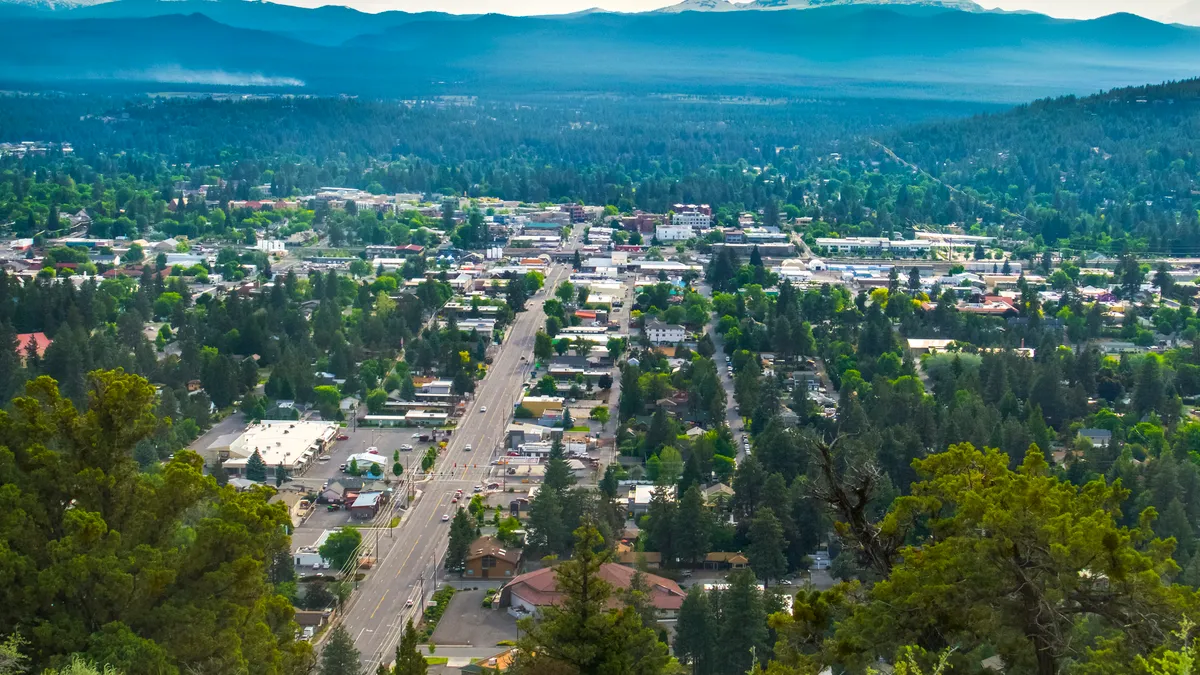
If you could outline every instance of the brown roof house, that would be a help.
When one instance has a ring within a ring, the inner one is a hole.
[[[520,549],[506,548],[502,542],[491,536],[484,536],[477,539],[470,544],[468,555],[466,556],[463,574],[464,578],[485,579],[509,579],[517,576],[520,565],[522,553]]]
[[[742,554],[738,552],[711,552],[706,555],[704,563],[705,569],[715,569],[719,570],[728,569],[739,570],[748,568],[748,559]]]
[[[563,600],[563,594],[558,591],[555,567],[549,567],[523,574],[515,578],[502,589],[500,605],[510,607],[510,613],[519,615],[536,614],[541,607],[560,604]],[[671,619],[676,617],[686,594],[675,581],[651,574],[643,574],[645,582],[649,590],[650,602],[657,609],[660,619]],[[636,570],[616,563],[603,563],[598,572],[598,576],[610,585],[614,591],[609,603],[612,608],[621,605],[620,591],[629,589]]]

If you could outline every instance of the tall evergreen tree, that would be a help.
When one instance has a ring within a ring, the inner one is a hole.
[[[750,542],[747,558],[754,573],[766,583],[781,578],[787,571],[787,561],[785,553],[787,543],[784,537],[782,525],[772,509],[768,507],[761,507],[755,514],[750,526],[749,536]]]
[[[399,644],[396,648],[395,663],[390,675],[425,675],[429,669],[423,654],[417,649],[420,637],[410,618],[407,622]]]
[[[677,533],[678,542],[676,552],[680,560],[685,564],[694,565],[703,560],[709,550],[711,533],[711,518],[704,503],[703,495],[698,485],[693,484],[684,492],[674,517],[674,527]]]
[[[720,593],[720,611],[718,639],[720,649],[717,655],[718,663],[717,672],[732,675],[750,672],[755,663],[765,659],[768,655],[768,636],[765,607],[761,592],[757,586],[754,573],[748,570],[740,570],[729,575],[729,587]]]
[[[717,641],[719,626],[710,606],[708,593],[699,585],[693,585],[683,602],[678,615],[675,634],[674,651],[680,661],[691,666],[692,675],[709,675],[714,673],[715,656],[718,651]]]
[[[362,671],[360,660],[360,654],[356,648],[353,640],[343,623],[338,623],[331,633],[322,650],[319,669],[320,675],[360,675]]]
[[[664,672],[669,660],[666,646],[659,642],[654,630],[645,626],[640,615],[630,606],[615,610],[608,608],[614,590],[599,574],[602,565],[608,561],[608,550],[595,526],[585,524],[575,531],[576,545],[572,559],[558,565],[555,570],[557,585],[563,595],[563,603],[543,609],[541,620],[523,619],[519,622],[526,635],[519,641],[520,655],[510,672],[519,675],[552,672],[575,672],[581,675],[625,674],[632,675],[655,675]]]
[[[267,473],[267,466],[256,449],[253,454],[248,458],[245,469],[245,475],[248,480],[259,482],[265,482]]]
[[[445,568],[451,570],[459,570],[464,567],[467,555],[469,555],[471,542],[475,539],[476,529],[465,509],[458,509],[451,523],[448,548],[445,558]]]

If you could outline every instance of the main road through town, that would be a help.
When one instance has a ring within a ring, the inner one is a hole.
[[[355,592],[341,619],[360,652],[366,672],[374,672],[377,663],[391,663],[405,622],[419,613],[442,574],[440,566],[448,542],[449,522],[442,521],[444,516],[452,517],[458,505],[450,503],[459,488],[468,500],[475,486],[487,482],[491,462],[501,446],[513,409],[532,366],[535,333],[545,325],[544,298],[552,296],[555,287],[569,276],[570,267],[554,263],[547,274],[543,290],[529,300],[524,312],[519,313],[501,345],[488,372],[478,386],[465,415],[461,418],[431,477],[415,483],[421,497],[404,513],[401,524],[380,538],[375,564]],[[364,532],[364,539],[375,538]]]

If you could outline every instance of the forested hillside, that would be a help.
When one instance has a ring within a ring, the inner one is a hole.
[[[802,178],[826,155],[857,134],[937,117],[963,116],[991,106],[864,100],[799,101],[753,100],[721,104],[708,100],[534,98],[456,105],[454,100],[411,105],[389,102],[328,99],[278,99],[239,102],[196,99],[158,100],[46,96],[0,99],[0,126],[9,141],[33,138],[73,144],[75,157],[52,163],[85,184],[96,171],[134,177],[159,189],[168,175],[180,175],[199,185],[206,176],[220,175],[249,187],[269,182],[276,197],[327,185],[378,186],[385,192],[424,191],[536,201],[573,200],[660,211],[679,201],[760,205],[769,191],[778,200],[801,203],[790,182]],[[41,160],[29,159],[23,166],[36,169]],[[79,202],[60,199],[65,208]]]
[[[1200,153],[1200,79],[1169,84],[1123,89],[1085,98],[1068,97],[1039,101],[1004,113],[919,126],[886,134],[881,140],[901,157],[942,181],[967,191],[974,199],[1011,214],[1007,219],[1051,246],[1061,244],[1076,250],[1120,250],[1125,246],[1150,253],[1193,254],[1200,252],[1200,226],[1196,213],[1197,170]]]

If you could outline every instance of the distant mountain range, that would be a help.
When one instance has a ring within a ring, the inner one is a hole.
[[[0,89],[25,89],[230,90],[407,97],[452,94],[527,96],[570,92],[927,98],[1008,102],[1196,76],[1200,61],[1200,30],[1120,14],[1090,21],[1056,20],[1042,15],[987,12],[968,0],[894,0],[886,5],[828,0],[803,0],[804,11],[778,7],[789,0],[754,0],[762,11],[680,11],[629,14],[594,12],[544,17],[391,12],[369,14],[342,7],[307,8],[238,0],[120,0],[87,6],[38,6],[0,2],[0,22],[6,29],[0,48]],[[719,3],[724,0],[685,0],[690,3]]]
[[[666,13],[676,13],[688,11],[717,12],[755,10],[774,10],[807,9],[826,7],[851,5],[898,6],[917,6],[973,12],[987,11],[973,0],[752,0],[748,2],[732,2],[728,0],[685,0],[681,2],[654,11]]]

